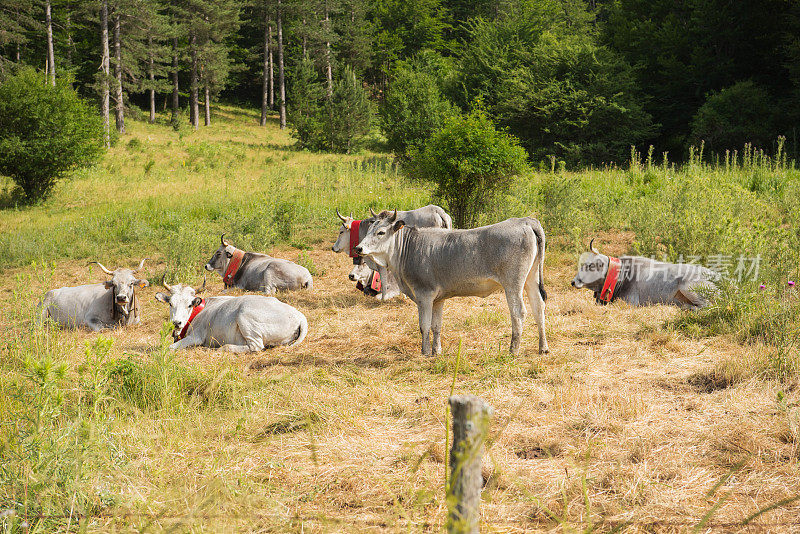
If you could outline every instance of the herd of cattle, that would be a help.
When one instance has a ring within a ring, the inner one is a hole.
[[[489,226],[460,230],[453,229],[450,216],[439,206],[431,205],[409,211],[383,211],[361,221],[335,212],[342,222],[332,252],[348,252],[355,264],[349,276],[366,293],[385,301],[401,293],[417,303],[423,355],[440,354],[443,305],[446,299],[458,296],[486,296],[500,289],[504,290],[512,322],[511,354],[519,352],[526,310],[523,293],[527,296],[538,327],[540,353],[549,352],[545,331],[545,302],[547,298],[543,282],[545,234],[539,221],[531,217],[509,219]],[[303,313],[272,296],[258,295],[200,297],[206,284],[197,290],[185,284],[168,284],[165,277],[161,283],[168,292],[157,292],[154,298],[169,305],[174,339],[171,349],[202,346],[237,352],[259,351],[269,347],[301,343],[308,333],[308,323]],[[634,306],[662,303],[697,309],[706,303],[696,289],[716,282],[716,273],[698,265],[670,264],[641,257],[625,256],[617,258],[601,254],[592,243],[580,259],[573,287],[592,289],[597,303],[606,304],[620,298]],[[135,290],[149,286],[147,280],[136,276],[146,262],[143,258],[136,269],[118,268],[112,271],[94,261],[110,278],[103,283],[50,290],[39,305],[41,321],[51,320],[66,328],[87,328],[93,331],[136,324],[140,321],[140,307]],[[226,241],[223,233],[219,247],[204,268],[222,275],[224,286],[270,294],[282,291],[314,288],[308,269],[289,261],[254,252],[244,252]]]

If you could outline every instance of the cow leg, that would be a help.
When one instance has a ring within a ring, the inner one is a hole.
[[[419,327],[422,337],[422,354],[427,356],[431,355],[432,351],[429,336],[431,327],[432,317],[433,297],[420,298],[417,302],[419,318]]]
[[[263,350],[265,347],[263,336],[257,332],[247,332],[242,330],[241,324],[239,324],[237,328],[241,336],[244,340],[245,344],[238,345],[234,344],[226,344],[222,345],[221,350],[228,352],[236,353],[257,352]]]
[[[195,346],[201,345],[201,343],[192,336],[188,336],[180,340],[173,343],[167,348],[170,350],[178,350],[190,347]]]
[[[539,337],[539,350],[540,354],[544,354],[549,353],[549,349],[545,333],[545,302],[539,290],[538,283],[538,274],[532,269],[526,282],[526,292],[537,324]]]
[[[510,353],[515,356],[519,353],[521,338],[526,311],[523,299],[522,288],[508,288],[505,292],[510,313],[512,325],[512,338],[510,348]]]
[[[386,267],[378,266],[377,270],[381,278],[381,300],[386,301],[400,294],[396,290],[390,289],[387,283],[388,277],[388,272]]]
[[[441,338],[442,320],[444,300],[434,301],[432,308],[432,321],[431,325],[432,333],[432,348],[433,354],[441,354]]]

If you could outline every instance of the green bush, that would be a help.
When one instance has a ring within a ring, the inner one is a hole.
[[[361,138],[369,132],[372,114],[372,106],[365,90],[350,67],[345,67],[339,78],[335,81],[331,98],[326,97],[322,84],[318,81],[312,61],[303,60],[298,67],[290,97],[291,107],[289,118],[293,128],[292,134],[298,141],[300,146],[314,150],[324,150],[349,153],[353,150]]]
[[[103,128],[101,118],[70,86],[67,80],[59,80],[55,87],[43,82],[44,78],[32,68],[23,68],[0,85],[0,173],[11,177],[24,193],[27,202],[34,202],[45,198],[50,192],[58,179],[63,178],[68,172],[77,168],[90,166],[98,160],[103,151]]]
[[[750,81],[744,81],[708,95],[705,103],[699,108],[692,121],[692,137],[697,144],[704,140],[710,150],[719,152],[728,149],[740,149],[747,143],[766,148],[777,137],[777,131],[774,125],[774,103],[766,90]]]
[[[410,168],[417,178],[436,184],[435,195],[445,203],[457,226],[463,228],[474,226],[481,212],[488,210],[498,194],[508,191],[514,177],[526,169],[526,154],[514,138],[496,129],[484,112],[474,111],[467,115],[460,115],[449,118],[441,129],[435,132],[421,150],[412,151]]]
[[[399,157],[407,157],[409,148],[420,149],[432,133],[443,125],[446,119],[456,113],[452,104],[443,96],[437,75],[425,68],[423,57],[413,60],[399,63],[386,97],[380,109],[382,127],[387,139],[387,147]]]

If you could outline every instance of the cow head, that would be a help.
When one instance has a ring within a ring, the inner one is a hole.
[[[224,238],[224,232],[221,236],[221,244],[220,246],[205,266],[206,271],[215,271],[224,276],[225,272],[232,257],[236,249],[234,246],[229,244]]]
[[[200,304],[202,300],[198,295],[204,291],[206,284],[205,276],[203,284],[200,289],[196,290],[187,285],[180,284],[170,285],[166,284],[166,274],[162,280],[162,285],[169,293],[158,292],[155,296],[156,300],[166,303],[170,305],[170,319],[174,326],[173,337],[176,338],[187,323],[194,307]]]
[[[388,259],[393,239],[391,238],[405,226],[405,221],[397,219],[397,209],[393,212],[383,211],[377,217],[374,223],[371,225],[364,238],[355,249],[356,253],[363,256],[368,256],[381,267],[386,267],[388,263]]]
[[[366,287],[369,283],[369,279],[372,273],[372,268],[371,270],[363,261],[362,263],[354,265],[348,277],[352,281],[359,283]]]
[[[578,288],[588,288],[597,291],[602,290],[602,285],[608,270],[609,262],[608,256],[602,254],[593,246],[594,238],[589,243],[589,251],[585,252],[580,256],[578,264],[578,271],[571,283],[572,286]]]
[[[117,312],[127,319],[134,306],[134,292],[135,288],[143,288],[149,285],[148,281],[144,279],[139,279],[135,275],[143,266],[147,258],[142,260],[136,269],[118,268],[112,271],[103,266],[100,262],[95,261],[89,263],[96,263],[105,273],[112,277],[105,282],[105,289],[113,289],[114,301],[114,305]]]
[[[352,215],[346,216],[342,216],[339,212],[337,207],[336,213],[342,224],[341,224],[337,238],[331,250],[336,253],[349,250],[350,229],[354,219]]]

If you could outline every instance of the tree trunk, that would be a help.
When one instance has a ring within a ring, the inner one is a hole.
[[[45,13],[46,23],[48,64],[50,76],[50,83],[55,87],[56,82],[54,50],[53,41],[52,21],[51,12],[51,0],[45,0]]]
[[[155,86],[154,82],[155,78],[153,50],[153,39],[152,35],[148,35],[148,76],[150,83],[149,95],[150,113],[149,121],[152,125],[155,121],[156,108],[155,95]]]
[[[117,130],[121,133],[125,133],[124,113],[123,90],[122,82],[123,76],[123,70],[121,52],[120,29],[120,14],[117,12],[114,19],[114,29],[113,36],[115,52],[115,65],[116,89],[115,93],[116,97],[115,117]]]
[[[19,65],[21,58],[21,47],[20,43],[17,43],[16,46],[16,57],[15,55],[16,63],[18,63]]]
[[[204,122],[205,126],[211,126],[211,118],[210,97],[210,93],[209,86],[206,84],[204,87],[204,111],[205,113],[204,118]]]
[[[196,131],[199,126],[199,109],[198,86],[198,63],[196,43],[196,35],[192,32],[189,41],[191,60],[190,91],[190,118],[192,126]]]
[[[275,105],[274,68],[274,60],[272,42],[272,29],[270,23],[269,30],[269,40],[270,44],[269,51],[269,109],[274,111]]]
[[[270,36],[270,18],[268,9],[265,18],[264,41],[263,75],[262,80],[262,95],[261,114],[260,125],[265,126],[266,125],[269,100],[269,96],[270,60]]]
[[[306,20],[305,15],[302,20],[302,26],[303,30],[302,37],[302,55],[303,59],[308,59],[307,50],[307,39],[306,24]]]
[[[173,38],[172,72],[173,89],[172,96],[172,121],[174,127],[178,124],[180,108],[179,105],[179,71],[178,44],[178,38],[177,36]]]
[[[101,61],[102,79],[102,112],[104,124],[104,139],[106,148],[110,148],[110,122],[109,118],[110,106],[110,93],[109,89],[110,69],[110,55],[108,37],[108,4],[107,0],[102,0],[101,7],[101,23],[102,57]]]
[[[284,58],[284,54],[282,32],[281,0],[277,0],[277,28],[279,75],[279,87],[280,95],[279,99],[280,113],[280,129],[286,129],[286,105],[285,100],[286,96],[285,87]]]
[[[67,46],[66,51],[67,65],[72,67],[72,48],[74,45],[72,36],[71,31],[71,7],[69,2],[66,7],[66,12],[65,29],[67,34],[66,39],[66,44]]]
[[[329,39],[330,21],[328,4],[326,0],[325,5],[325,11],[324,28],[326,40],[325,44],[326,48],[326,53],[325,57],[326,65],[327,90],[328,98],[332,98],[333,88],[331,56],[331,44]]]

